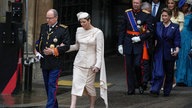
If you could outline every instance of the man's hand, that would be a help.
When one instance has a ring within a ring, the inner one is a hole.
[[[122,56],[123,54],[123,47],[124,46],[120,45],[118,47],[118,51]]]
[[[140,41],[141,41],[140,37],[139,36],[131,38],[132,42],[132,43],[136,43]]]
[[[54,54],[54,50],[52,48],[48,48],[46,47],[43,51],[45,55],[53,55]]]
[[[60,46],[65,46],[65,44],[63,43],[61,43]]]
[[[37,51],[35,55],[38,60],[39,60],[44,57],[38,52]]]

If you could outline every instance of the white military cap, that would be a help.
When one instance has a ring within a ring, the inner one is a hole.
[[[78,22],[81,18],[82,19],[87,18],[89,15],[87,12],[81,12],[77,13]]]

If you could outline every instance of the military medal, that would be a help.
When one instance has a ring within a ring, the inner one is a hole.
[[[139,25],[137,25],[137,28],[140,29],[142,27]]]
[[[139,24],[141,24],[141,20],[137,20],[137,24],[141,25]]]
[[[58,42],[58,40],[59,39],[55,38],[53,40],[54,43]]]
[[[56,45],[52,44],[50,46],[51,49],[55,48],[55,46]]]

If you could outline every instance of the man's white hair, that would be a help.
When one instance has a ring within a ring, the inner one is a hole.
[[[141,8],[142,9],[151,9],[151,7],[152,7],[150,3],[146,2],[143,2]]]

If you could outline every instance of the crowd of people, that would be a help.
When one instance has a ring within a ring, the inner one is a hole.
[[[118,48],[119,53],[125,57],[127,85],[127,95],[135,95],[135,89],[139,89],[139,93],[143,94],[150,84],[150,91],[151,95],[159,95],[161,89],[162,87],[164,96],[169,96],[173,87],[177,84],[179,86],[192,86],[192,59],[187,55],[192,45],[192,26],[190,25],[192,22],[192,12],[191,10],[192,0],[166,0],[165,4],[159,0],[144,1],[140,0],[132,0],[132,8],[125,10],[119,33]],[[77,97],[85,94],[89,96],[90,102],[90,108],[94,108],[96,97],[96,91],[94,85],[96,74],[100,71],[100,95],[104,100],[106,107],[108,107],[107,92],[107,82],[104,57],[104,36],[102,31],[91,24],[91,18],[88,12],[81,12],[77,13],[77,18],[81,26],[77,28],[76,35],[76,41],[74,45],[70,45],[70,35],[68,31],[68,27],[58,23],[58,12],[54,9],[49,9],[46,15],[47,23],[41,25],[41,28],[39,38],[36,42],[35,54],[40,61],[47,95],[47,103],[46,108],[58,108],[58,104],[56,95],[58,79],[63,65],[63,58],[64,54],[73,51],[78,51],[74,61],[73,72],[73,77],[71,95],[71,104],[70,108],[75,108],[76,106]]]
[[[191,32],[192,26],[190,25],[192,20],[192,8],[191,10],[192,0],[166,0],[163,2],[160,0],[144,0],[146,1],[138,0],[132,0],[132,8],[125,10],[123,19],[120,30],[118,44],[118,49],[119,53],[125,57],[125,61],[127,84],[127,95],[135,95],[135,89],[138,89],[141,95],[149,86],[150,81],[150,94],[158,96],[162,89],[164,96],[169,96],[173,87],[177,86],[192,86],[192,75],[192,59],[188,54],[191,47],[192,37]]]

